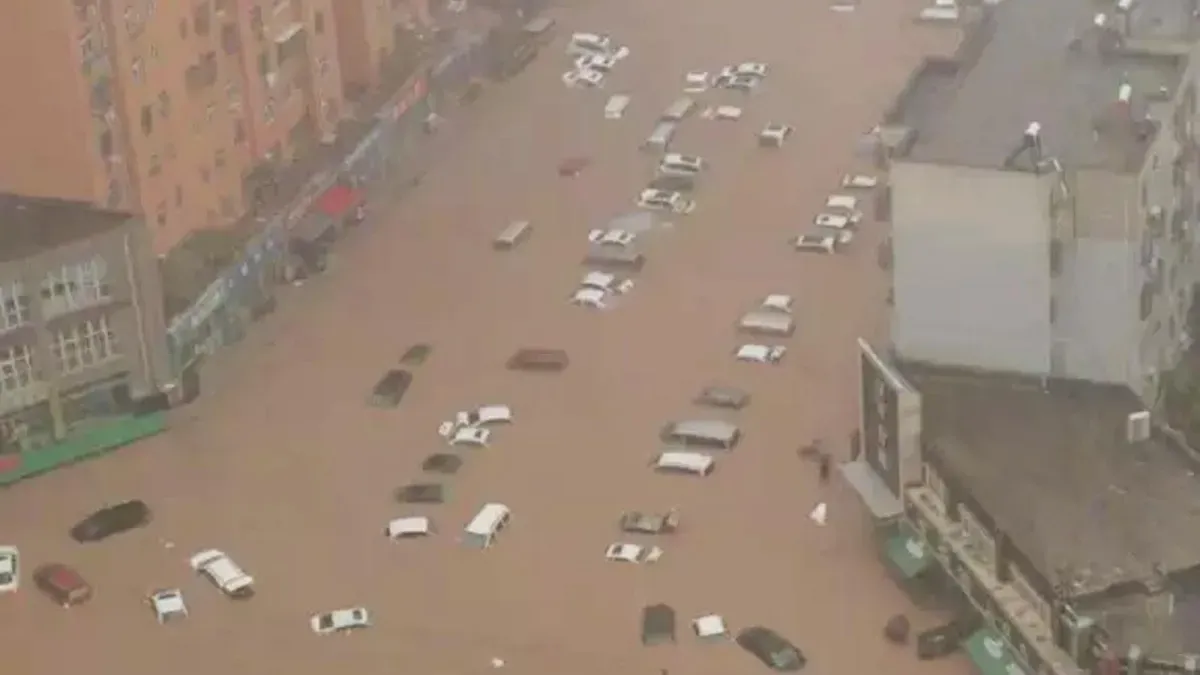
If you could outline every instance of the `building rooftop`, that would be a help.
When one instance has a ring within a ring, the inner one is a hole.
[[[1190,0],[1163,0],[1135,3],[1127,22],[1129,30],[1125,39],[1117,39],[1119,21],[1113,4],[1106,7],[1091,0],[1007,0],[992,7],[990,19],[977,31],[983,47],[956,72],[941,68],[925,69],[906,96],[906,108],[899,116],[919,133],[909,156],[910,160],[1001,169],[1031,123],[1040,124],[1043,155],[1071,166],[1104,166],[1123,171],[1139,170],[1154,130],[1137,122],[1149,116],[1148,108],[1156,101],[1174,94],[1183,73],[1182,35],[1192,30]],[[1128,85],[1130,94],[1123,110],[1118,103],[1122,85]],[[1097,12],[1108,13],[1104,29],[1097,26]]]
[[[1200,565],[1200,537],[1194,536],[1200,512],[1200,483],[1191,464],[1178,449],[1154,439],[1132,445],[1125,440],[1127,415],[1142,408],[1130,392],[1118,388],[1074,383],[1049,383],[1049,389],[1010,376],[969,374],[908,364],[901,368],[922,397],[923,433],[928,445],[1010,539],[1048,579],[1062,581],[1076,597],[1107,590],[1121,583],[1140,582],[1152,587],[1160,572],[1169,574]]]
[[[27,258],[42,252],[52,250],[72,242],[98,235],[121,226],[133,218],[132,214],[99,209],[83,203],[52,199],[24,197],[0,192],[0,263]]]

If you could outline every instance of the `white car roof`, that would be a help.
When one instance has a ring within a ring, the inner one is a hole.
[[[766,358],[772,349],[768,345],[754,344],[742,344],[737,351],[737,356],[745,358]]]
[[[186,613],[186,607],[182,593],[179,589],[167,589],[155,592],[151,597],[155,611],[160,614],[164,614]]]
[[[785,312],[790,312],[793,305],[793,297],[786,294],[770,294],[765,297],[760,305],[761,309]]]
[[[585,287],[577,290],[572,297],[573,300],[580,303],[589,303],[602,304],[607,296],[606,291],[593,287]]]
[[[693,630],[698,637],[705,638],[710,638],[728,635],[728,628],[722,616],[714,614],[698,617],[692,622]]]
[[[485,404],[477,408],[476,414],[480,419],[489,420],[510,419],[512,416],[511,408],[507,405],[503,404]]]
[[[702,157],[691,155],[687,155],[679,153],[671,153],[664,155],[659,164],[670,164],[674,163],[691,164],[699,163],[703,161]]]
[[[459,441],[474,440],[480,442],[486,442],[490,435],[490,431],[484,428],[478,427],[461,427],[454,432],[452,440]]]
[[[253,578],[247,574],[225,553],[215,549],[210,549],[192,557],[192,567],[209,575],[225,590],[236,590],[247,587],[253,584]]]
[[[644,189],[640,195],[643,200],[656,199],[668,199],[677,193],[664,190],[656,189]]]
[[[852,195],[838,194],[833,194],[826,199],[826,208],[837,208],[851,210],[855,210],[858,205],[858,198]]]
[[[387,536],[393,538],[407,535],[424,534],[429,534],[432,530],[432,521],[427,517],[403,517],[391,520],[388,524],[386,530]]]
[[[616,281],[615,275],[608,273],[594,271],[585,274],[581,282],[581,286],[602,289],[609,289]]]
[[[13,547],[0,547],[0,572],[7,573],[13,573],[17,571],[17,562],[19,555],[17,548]]]
[[[668,451],[660,454],[656,460],[656,466],[664,468],[672,468],[699,471],[716,462],[711,456],[697,452],[679,451]]]

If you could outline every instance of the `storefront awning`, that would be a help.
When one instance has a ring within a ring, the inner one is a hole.
[[[903,506],[900,499],[889,489],[882,479],[868,463],[861,459],[841,464],[839,468],[846,480],[859,495],[874,517],[881,519],[889,519],[900,515],[903,511]]]
[[[1025,671],[1015,660],[1006,642],[993,630],[989,628],[984,628],[974,634],[965,641],[963,646],[982,675],[1026,675]]]
[[[345,185],[335,185],[322,194],[317,200],[316,209],[322,215],[335,219],[340,219],[346,215],[355,207],[362,202],[364,196],[362,192]]]
[[[908,525],[902,523],[895,534],[888,539],[885,546],[885,552],[890,562],[905,579],[911,579],[917,576],[931,564],[932,560],[931,552],[924,543]]]

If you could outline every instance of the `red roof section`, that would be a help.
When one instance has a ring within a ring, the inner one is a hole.
[[[334,218],[339,218],[347,214],[350,210],[361,202],[364,196],[362,192],[345,185],[335,185],[322,194],[317,202],[317,210],[324,215]]]

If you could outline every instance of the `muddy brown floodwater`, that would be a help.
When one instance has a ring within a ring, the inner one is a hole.
[[[633,49],[602,91],[566,90],[558,80],[567,63],[557,43],[525,73],[454,116],[438,140],[442,153],[420,187],[340,245],[332,274],[286,293],[282,308],[241,345],[208,366],[205,397],[179,415],[171,432],[116,454],[18,485],[0,495],[0,539],[20,545],[27,568],[52,559],[77,565],[98,589],[92,604],[65,612],[30,590],[0,599],[0,645],[10,674],[39,675],[86,672],[137,675],[320,673],[473,675],[499,656],[516,673],[760,673],[763,667],[731,644],[700,644],[687,635],[687,620],[714,611],[736,626],[772,626],[806,651],[813,673],[958,673],[966,666],[956,659],[926,664],[884,642],[881,631],[890,614],[908,611],[920,627],[936,620],[915,612],[873,555],[862,509],[845,485],[822,486],[793,450],[814,437],[844,438],[856,419],[855,338],[881,330],[884,290],[875,252],[883,226],[871,224],[846,256],[793,254],[784,241],[806,225],[842,173],[855,167],[852,142],[875,122],[925,52],[944,49],[948,36],[912,24],[915,3],[866,0],[856,14],[834,14],[820,0],[735,3],[719,0],[577,2],[556,12],[563,30],[605,31]],[[760,93],[722,97],[745,105],[743,121],[688,120],[675,147],[710,160],[694,214],[644,237],[650,264],[616,309],[596,313],[568,306],[589,228],[630,209],[653,164],[637,147],[690,68],[712,70],[743,60],[763,60],[773,68]],[[708,479],[664,478],[646,469],[664,421],[702,414],[688,403],[702,385],[720,380],[752,391],[754,403],[736,416],[745,438]],[[436,426],[455,410],[489,401],[509,403],[517,418],[487,450],[470,451],[442,506],[407,508],[391,502],[392,488],[419,477],[420,459],[441,447]],[[771,291],[796,295],[800,329],[779,367],[735,364],[733,324],[740,313]],[[663,542],[666,555],[656,566],[624,566],[602,560],[622,510],[679,507],[683,532]],[[150,501],[157,514],[151,526],[90,547],[71,544],[65,529],[100,504],[133,497]],[[207,546],[226,550],[258,580],[258,597],[246,603],[229,602],[187,569],[186,557]],[[435,345],[400,409],[383,412],[363,405],[367,390],[416,341]],[[484,552],[459,545],[456,532],[488,500],[510,505],[514,520],[497,546]],[[655,601],[673,604],[682,623],[677,647],[642,648],[637,638],[640,608]],[[374,628],[348,637],[314,637],[306,625],[312,613],[361,603],[375,614]],[[559,346],[570,351],[573,366],[558,376],[511,374],[502,365],[515,347]],[[141,600],[150,588],[182,587],[192,614],[184,623],[159,627]],[[442,531],[431,539],[392,543],[380,535],[385,521],[407,513],[429,513]],[[489,248],[493,234],[512,218],[533,220],[535,233],[521,249],[500,255]],[[755,132],[769,120],[794,124],[798,132],[781,152],[758,150]],[[556,163],[577,153],[593,158],[592,165],[575,180],[556,177]],[[605,121],[602,105],[616,91],[633,95],[625,120]],[[819,499],[830,503],[830,526],[817,529],[805,516]]]

